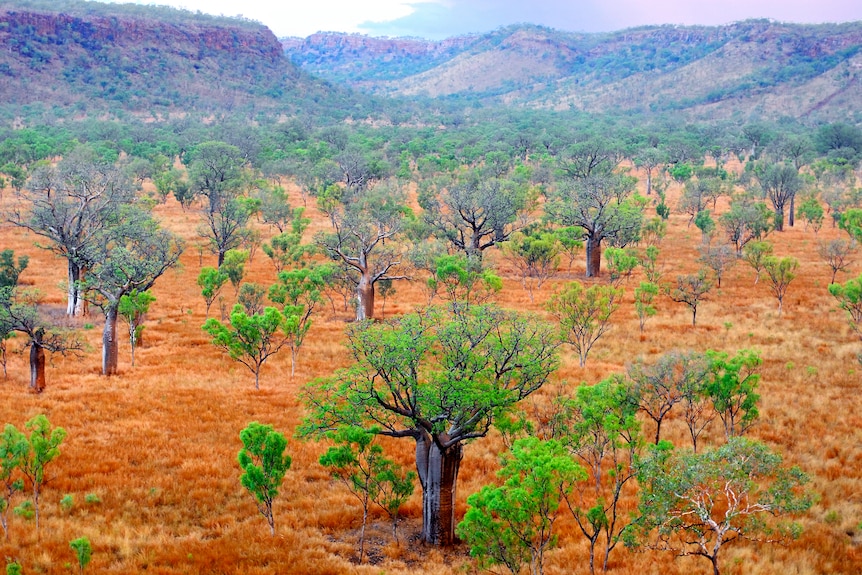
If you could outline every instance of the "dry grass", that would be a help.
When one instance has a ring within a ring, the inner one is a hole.
[[[12,516],[9,542],[0,542],[0,559],[20,561],[26,573],[67,574],[75,561],[67,542],[86,535],[94,545],[91,573],[351,573],[442,574],[473,569],[464,546],[442,551],[417,545],[421,508],[418,491],[403,508],[399,545],[391,540],[385,516],[373,514],[368,546],[375,565],[354,565],[360,515],[354,501],[316,462],[324,446],[290,440],[293,463],[275,507],[277,534],[274,541],[238,480],[238,432],[251,420],[267,422],[290,435],[304,414],[296,397],[304,383],[350,361],[341,343],[348,313],[326,309],[318,318],[300,355],[296,378],[290,380],[288,354],[273,357],[263,370],[260,391],[254,391],[252,374],[211,346],[201,328],[205,307],[195,282],[202,263],[194,248],[197,216],[172,202],[156,209],[167,225],[191,242],[178,271],[169,272],[153,289],[156,296],[134,369],[129,364],[127,345],[121,348],[121,375],[109,379],[98,375],[101,319],[96,309],[87,321],[96,326],[82,332],[92,347],[82,359],[55,357],[48,371],[48,389],[39,396],[28,393],[25,356],[11,357],[8,380],[0,382],[0,423],[22,424],[39,412],[69,432],[60,458],[49,467],[50,482],[44,492],[42,541],[37,541],[33,524]],[[726,574],[862,573],[862,398],[855,343],[826,289],[830,270],[817,259],[815,234],[797,228],[772,237],[778,254],[800,259],[799,277],[791,284],[782,317],[763,279],[755,286],[753,272],[740,262],[698,312],[698,327],[691,327],[688,308],[661,297],[642,337],[631,300],[638,276],[625,283],[626,300],[615,317],[613,330],[597,343],[582,370],[571,350],[565,350],[559,380],[593,383],[621,369],[638,355],[650,359],[673,348],[735,350],[752,347],[763,356],[761,419],[751,433],[809,472],[821,500],[802,521],[806,530],[800,541],[787,547],[744,545],[728,548],[723,563]],[[63,306],[64,262],[34,246],[34,238],[4,227],[0,246],[32,257],[23,280],[42,289],[48,305]],[[467,495],[492,479],[503,442],[493,435],[466,447],[458,495],[459,512],[463,512]],[[611,555],[611,573],[680,574],[707,572],[707,562],[618,549]],[[674,214],[660,254],[667,278],[694,271],[699,231]],[[559,522],[560,547],[549,554],[546,570],[550,575],[586,571],[587,547],[570,518]],[[543,304],[565,273],[529,298],[514,275],[507,275],[500,304],[544,314]],[[403,283],[387,303],[386,316],[406,312],[425,299],[420,286]],[[259,252],[250,268],[249,280],[271,284],[275,274],[266,257]],[[403,464],[411,464],[412,446],[408,441],[387,441],[387,451]],[[665,436],[685,445],[684,423],[671,417]],[[72,511],[62,511],[58,502],[67,493],[76,499]],[[531,401],[540,406],[554,391],[549,388]],[[718,443],[721,430],[713,428],[704,441]],[[822,229],[820,239],[839,236],[836,229]],[[97,494],[101,503],[86,504],[86,494]],[[582,275],[584,263],[578,262],[570,277]],[[320,215],[308,209],[317,226],[323,225]],[[203,255],[203,265],[213,265],[213,256]],[[504,261],[497,262],[504,275],[510,273]]]

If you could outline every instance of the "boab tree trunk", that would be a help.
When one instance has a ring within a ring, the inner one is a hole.
[[[118,314],[116,305],[111,305],[106,312],[105,326],[103,332],[102,374],[108,376],[118,374],[118,345],[117,322]]]
[[[423,433],[417,440],[416,453],[416,464],[423,492],[423,526],[421,536],[422,540],[430,545],[446,546],[456,543],[455,530],[455,502],[457,478],[463,453],[461,443],[457,443],[442,451],[429,435]]]
[[[601,253],[601,238],[591,236],[587,238],[586,247],[586,277],[597,277],[600,275]]]
[[[361,321],[367,319],[373,319],[374,315],[374,309],[375,293],[374,284],[369,271],[361,271],[360,281],[357,285],[357,298],[356,321]]]
[[[42,346],[42,341],[43,332],[40,330],[35,334],[30,346],[30,390],[36,393],[41,393],[46,386],[45,370],[46,362],[45,350]]]

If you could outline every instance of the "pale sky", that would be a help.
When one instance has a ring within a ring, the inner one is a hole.
[[[461,34],[486,32],[504,25],[519,23],[541,24],[560,30],[590,32],[610,31],[648,24],[683,24],[718,25],[751,18],[768,18],[785,22],[818,23],[862,20],[862,1],[858,0],[280,0],[133,0],[139,4],[167,5],[216,15],[233,16],[240,15],[266,24],[278,37],[291,36],[304,37],[319,31],[355,32],[376,36],[414,36],[437,39]],[[130,0],[107,0],[126,3]]]

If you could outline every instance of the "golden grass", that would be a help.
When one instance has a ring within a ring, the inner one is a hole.
[[[289,378],[289,354],[274,356],[263,368],[260,391],[254,391],[252,373],[211,346],[202,330],[204,303],[195,282],[201,264],[213,266],[215,257],[195,251],[197,215],[171,202],[156,209],[166,225],[190,241],[180,269],[160,278],[135,368],[130,366],[127,345],[121,345],[120,376],[105,379],[99,375],[101,317],[97,309],[85,320],[96,327],[81,332],[92,348],[79,359],[56,356],[48,369],[48,387],[43,395],[28,394],[25,356],[12,354],[8,379],[0,383],[0,422],[19,426],[38,412],[69,431],[59,459],[49,467],[50,480],[44,492],[42,539],[37,541],[33,524],[12,516],[9,542],[0,541],[0,558],[21,562],[26,573],[68,573],[75,560],[67,542],[86,535],[94,547],[90,573],[350,573],[441,574],[472,570],[466,547],[434,550],[417,544],[421,512],[419,491],[403,506],[399,545],[390,540],[387,517],[376,511],[372,514],[368,548],[375,565],[355,566],[360,511],[353,498],[316,463],[325,446],[291,439],[288,449],[294,461],[275,506],[277,536],[273,539],[237,477],[238,432],[251,420],[270,423],[290,436],[304,414],[296,396],[306,382],[350,363],[342,341],[349,313],[323,308],[300,354],[295,378]],[[692,327],[689,309],[662,296],[657,299],[658,314],[640,335],[631,297],[639,276],[625,282],[626,297],[610,332],[596,344],[582,369],[573,352],[565,349],[557,380],[593,383],[619,370],[639,355],[649,360],[671,349],[755,349],[763,356],[761,419],[751,432],[810,473],[820,501],[802,520],[805,530],[801,540],[787,547],[747,544],[728,547],[722,561],[725,574],[862,573],[862,398],[855,342],[826,288],[830,271],[816,256],[816,235],[798,228],[771,237],[778,253],[800,259],[799,277],[791,284],[782,317],[764,279],[754,286],[754,272],[739,262],[698,312],[698,326]],[[23,280],[43,290],[45,303],[63,311],[64,262],[34,245],[34,237],[6,227],[0,245],[32,258]],[[464,513],[466,496],[492,480],[504,442],[494,434],[466,446],[458,492],[458,511]],[[633,553],[619,547],[611,556],[611,573],[680,574],[708,572],[706,561],[651,552]],[[699,230],[686,226],[686,216],[673,215],[659,255],[667,279],[694,271]],[[491,252],[506,281],[499,303],[548,316],[542,307],[556,286],[583,274],[583,261],[536,292],[533,303],[500,255]],[[564,514],[558,524],[560,546],[548,555],[546,574],[585,572],[588,548],[572,519]],[[402,282],[386,305],[386,316],[407,312],[426,298],[421,286]],[[249,268],[249,280],[267,284],[274,281],[274,268],[260,251]],[[410,466],[413,446],[408,440],[383,442],[389,455]],[[686,446],[684,422],[670,414],[663,436]],[[545,404],[554,392],[553,385],[530,400],[530,406]],[[717,425],[705,434],[705,445],[723,440]],[[65,512],[58,504],[65,493],[74,495],[74,508]],[[326,227],[321,215],[308,208],[316,228]],[[818,238],[838,237],[840,231],[826,227]],[[101,502],[86,504],[85,495],[96,494]],[[636,502],[630,496],[623,505],[632,510]],[[858,261],[851,274],[862,271]]]

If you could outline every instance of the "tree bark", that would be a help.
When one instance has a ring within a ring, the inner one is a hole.
[[[374,318],[374,305],[375,295],[374,284],[369,272],[362,272],[356,291],[357,298],[356,321],[360,321]]]
[[[423,492],[423,525],[421,537],[424,542],[438,546],[448,546],[457,542],[455,535],[455,502],[457,478],[463,453],[460,442],[442,451],[429,435],[424,433],[417,439],[416,454],[416,464]]]
[[[775,215],[774,219],[775,229],[776,232],[784,232],[784,209],[782,204],[780,210],[777,206],[774,211]]]
[[[81,278],[81,272],[79,266],[70,259],[68,261],[68,279],[67,306],[66,315],[70,316],[74,316],[79,313],[81,304],[80,301],[80,293],[78,283]]]
[[[118,351],[117,322],[118,314],[116,305],[112,305],[107,309],[103,335],[102,374],[107,376],[116,375],[118,372]]]
[[[41,345],[41,336],[37,335],[31,343],[30,350],[30,390],[36,393],[41,393],[46,386],[45,370],[46,360],[44,348]]]
[[[600,275],[601,253],[601,237],[597,238],[594,236],[587,237],[586,248],[586,277],[597,277]]]
[[[789,227],[794,227],[795,221],[795,194],[790,196],[789,210],[788,219],[788,223]]]

